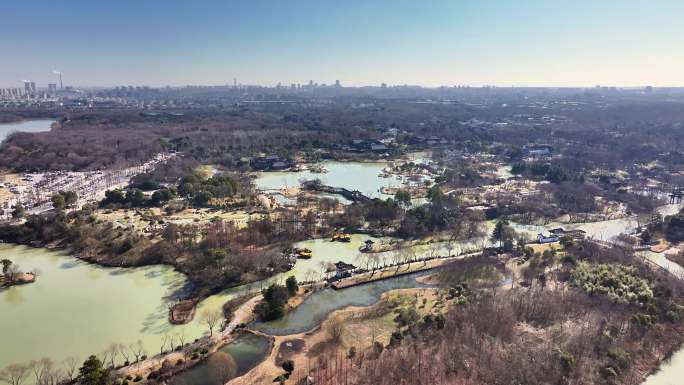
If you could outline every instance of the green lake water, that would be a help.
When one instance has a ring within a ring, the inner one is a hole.
[[[243,375],[260,363],[270,353],[269,346],[270,344],[268,338],[248,333],[239,336],[235,341],[221,348],[220,351],[230,354],[236,365],[236,377]],[[209,367],[205,362],[203,362],[177,375],[170,379],[169,385],[223,385],[223,382],[217,382],[212,374]]]
[[[24,271],[40,271],[35,283],[0,290],[0,328],[3,332],[0,347],[0,368],[12,363],[26,362],[46,356],[58,361],[71,356],[83,361],[88,355],[100,353],[113,343],[122,343],[129,345],[141,340],[149,355],[158,352],[164,334],[184,333],[187,341],[201,336],[205,329],[197,322],[181,326],[172,326],[167,321],[167,299],[186,286],[186,278],[169,267],[158,266],[130,269],[101,267],[80,261],[63,253],[39,248],[0,244],[0,257],[10,259]]]
[[[319,164],[326,169],[328,173],[313,173],[307,170],[298,172],[260,172],[254,182],[257,188],[261,190],[275,190],[287,187],[299,187],[302,182],[316,179],[320,179],[323,184],[335,187],[342,187],[352,190],[357,190],[372,198],[385,198],[390,196],[380,193],[381,187],[401,187],[406,179],[402,176],[399,180],[394,174],[386,179],[379,176],[384,168],[388,166],[388,162],[352,162],[324,161]],[[419,162],[424,161],[424,153],[410,154],[410,161]]]

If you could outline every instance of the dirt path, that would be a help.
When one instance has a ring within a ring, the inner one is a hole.
[[[261,300],[262,296],[258,295],[241,305],[234,313],[233,318],[222,331],[214,333],[212,337],[207,336],[201,337],[197,343],[193,343],[189,345],[184,349],[185,353],[180,351],[176,351],[159,355],[159,354],[142,361],[130,365],[117,370],[117,374],[125,377],[129,375],[133,376],[140,375],[144,378],[151,372],[159,368],[166,359],[174,363],[181,359],[185,359],[188,352],[192,352],[195,348],[207,348],[211,353],[232,340],[232,333],[239,324],[250,322],[255,305]]]

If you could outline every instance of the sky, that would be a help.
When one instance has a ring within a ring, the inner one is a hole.
[[[678,0],[377,0],[373,1],[345,0],[158,0],[1,0],[0,5],[0,87],[21,87],[23,79],[35,81],[39,87],[56,81],[53,69],[62,71],[65,85],[90,86],[137,85],[162,86],[232,84],[235,77],[240,84],[268,85],[315,82],[332,83],[339,79],[344,86],[409,84],[426,86],[457,85],[537,86],[684,86],[684,1]]]

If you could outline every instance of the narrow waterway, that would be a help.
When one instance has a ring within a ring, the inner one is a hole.
[[[333,311],[350,306],[367,306],[377,302],[381,298],[382,294],[391,290],[407,288],[424,287],[429,287],[418,282],[416,278],[422,275],[428,274],[428,272],[422,272],[374,282],[367,284],[348,288],[340,290],[326,289],[317,292],[308,297],[298,306],[280,319],[269,322],[256,322],[250,327],[272,335],[286,335],[300,333],[313,329]]]

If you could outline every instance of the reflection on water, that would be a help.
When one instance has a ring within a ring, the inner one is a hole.
[[[260,363],[268,355],[270,344],[268,338],[248,333],[241,335],[234,341],[221,348],[220,351],[229,354],[235,362],[237,369],[235,377],[243,375]],[[190,369],[175,376],[168,381],[172,385],[223,385],[224,381],[216,381],[214,376],[210,371],[209,365],[205,361],[195,366]]]
[[[0,298],[1,302],[5,302],[11,305],[17,305],[25,301],[26,299],[22,292],[20,287],[15,286],[10,288],[0,289]]]

